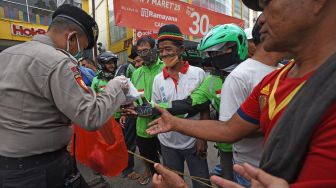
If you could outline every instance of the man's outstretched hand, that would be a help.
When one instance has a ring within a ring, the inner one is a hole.
[[[251,182],[251,188],[289,188],[289,186],[287,182],[283,179],[273,176],[258,168],[252,166],[246,163],[242,165],[236,165],[234,166],[234,170],[239,174],[247,179]],[[223,179],[223,178],[216,176],[212,176],[211,179],[212,182],[222,188],[243,188],[243,187],[231,181]]]
[[[155,135],[155,134],[168,132],[173,130],[175,125],[175,121],[177,118],[170,114],[168,111],[157,106],[154,107],[161,113],[161,117],[149,123],[149,124],[147,125],[151,127],[147,129],[146,132],[151,135]]]
[[[153,179],[153,187],[156,188],[188,188],[187,184],[184,181],[179,175],[167,169],[161,165],[157,163],[154,166],[158,174],[154,174]]]

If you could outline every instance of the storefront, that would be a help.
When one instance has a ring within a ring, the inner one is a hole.
[[[4,19],[0,19],[0,26],[1,24],[0,31],[0,51],[4,50],[6,48],[26,41],[31,40],[31,38],[35,35],[39,34],[43,34],[47,32],[47,26],[19,21]]]
[[[11,46],[27,41],[31,40],[33,36],[39,34],[43,34],[47,32],[48,26],[51,22],[51,18],[54,11],[60,3],[68,3],[72,4],[76,6],[83,7],[84,10],[88,11],[88,0],[23,0],[0,0],[0,51],[1,51]]]

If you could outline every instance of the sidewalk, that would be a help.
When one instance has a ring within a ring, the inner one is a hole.
[[[145,186],[143,185],[138,184],[136,180],[132,180],[125,178],[117,177],[113,177],[115,178],[107,178],[107,179],[110,184],[110,188],[151,188],[152,186],[151,182]],[[217,156],[217,149],[214,148],[214,143],[212,142],[208,142],[208,160],[209,170],[211,170],[218,162],[219,164],[219,160]],[[80,164],[77,166],[85,179],[89,179],[93,177],[93,173],[86,167]],[[143,166],[142,160],[135,157],[135,171],[139,173],[143,173],[143,169],[144,165]],[[186,178],[185,180],[190,187],[191,187],[191,183],[190,179]],[[185,172],[189,175],[188,169],[186,164]]]

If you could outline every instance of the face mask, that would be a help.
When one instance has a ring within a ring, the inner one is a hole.
[[[140,56],[143,61],[143,64],[146,66],[152,65],[152,64],[156,63],[157,59],[157,54],[156,49],[154,49],[150,50],[146,55],[141,54]]]
[[[236,64],[240,63],[236,61],[236,57],[235,57],[234,53],[226,53],[228,54],[218,55],[220,56],[211,57],[211,62],[212,66],[218,70],[223,70],[235,64]]]
[[[179,60],[179,58],[177,54],[170,54],[168,55],[162,56],[161,58],[167,68],[168,66],[169,68],[174,66]]]
[[[82,52],[80,47],[78,38],[76,34],[74,35],[76,35],[77,47],[77,52],[74,56],[73,54],[73,57],[78,60],[79,59],[82,57]],[[70,53],[70,43],[69,38],[70,38],[72,37],[68,37],[67,44],[67,49],[66,51]]]

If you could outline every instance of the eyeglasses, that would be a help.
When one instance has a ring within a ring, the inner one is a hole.
[[[134,63],[140,63],[144,60],[140,59],[136,59],[138,60],[134,60]]]
[[[145,49],[141,50],[137,50],[137,54],[140,56],[143,56],[148,54],[151,50],[152,49]]]

